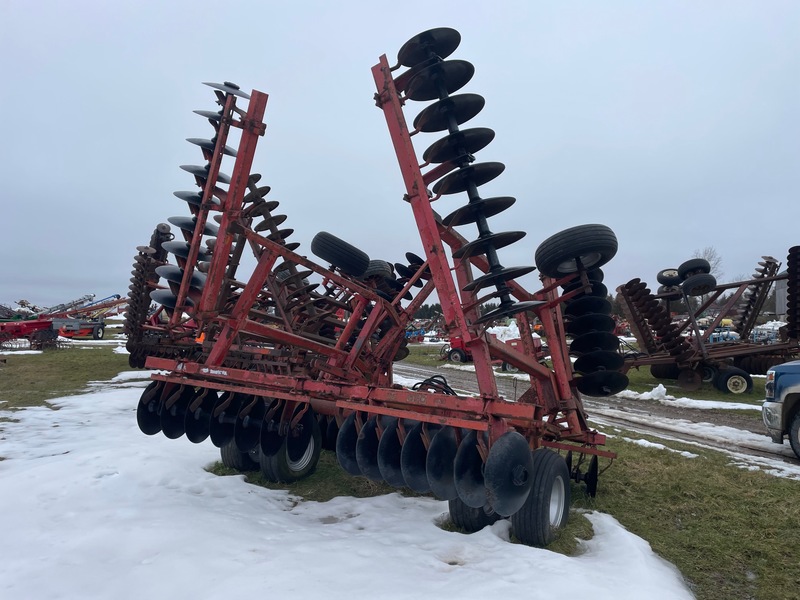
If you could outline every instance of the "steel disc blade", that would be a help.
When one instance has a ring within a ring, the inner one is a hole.
[[[628,376],[617,371],[596,371],[596,372],[584,375],[576,379],[576,385],[578,390],[583,394],[596,397],[604,397],[618,393],[625,389],[628,385]]]
[[[454,472],[454,462],[458,448],[455,432],[452,427],[445,427],[436,433],[431,442],[426,457],[426,472],[431,491],[436,497],[442,500],[454,500],[459,496],[455,485]]]
[[[481,316],[476,322],[476,324],[486,323],[498,319],[506,317],[525,311],[531,310],[536,307],[547,303],[544,301],[528,301],[524,302],[501,304],[501,306],[494,310],[488,312]]]
[[[160,277],[170,282],[179,284],[182,282],[184,275],[184,270],[174,265],[163,265],[156,268],[155,271]],[[192,274],[189,284],[191,288],[202,289],[206,281],[206,275],[195,271]]]
[[[155,302],[169,309],[175,309],[177,304],[177,297],[171,290],[165,289],[158,289],[150,292],[150,298]],[[194,306],[194,303],[188,296],[185,301],[185,305],[190,307]]]
[[[566,326],[566,332],[574,336],[579,336],[587,333],[596,332],[613,332],[616,327],[616,322],[612,316],[599,313],[589,313],[576,317],[569,321]]]
[[[325,433],[327,448],[335,452],[336,444],[336,440],[338,436],[339,428],[337,421],[334,417],[330,417],[327,422]]]
[[[511,244],[523,238],[527,233],[523,231],[509,231],[485,235],[463,246],[452,253],[453,259],[467,258],[478,255],[485,254],[488,250],[502,248]]]
[[[577,337],[570,343],[570,353],[582,354],[599,350],[604,351],[616,351],[619,346],[619,338],[611,332],[592,332]]]
[[[198,206],[198,207],[202,205],[202,193],[197,192],[185,191],[177,191],[172,194],[192,205]],[[212,196],[210,199],[211,204],[215,206],[219,206],[220,202]]]
[[[200,392],[192,401],[193,406],[199,399],[199,404],[194,408],[190,405],[185,418],[185,424],[186,436],[189,441],[193,443],[199,443],[207,439],[210,434],[210,428],[211,412],[218,399],[218,394],[213,390],[204,387]]]
[[[445,27],[431,29],[418,34],[405,42],[398,52],[398,63],[404,66],[411,67],[432,57],[438,57],[443,59],[452,54],[461,42],[461,35],[457,30]]]
[[[535,270],[535,267],[509,267],[493,272],[488,273],[476,279],[462,288],[465,291],[472,291],[499,284],[522,276]]]
[[[479,217],[489,218],[502,212],[514,204],[517,199],[513,197],[501,196],[478,200],[461,207],[445,217],[442,222],[445,226],[452,227],[473,223],[477,221]]]
[[[221,122],[222,116],[221,111],[194,110],[193,113],[197,114],[211,121],[217,122]]]
[[[197,217],[192,217],[174,216],[167,218],[168,222],[185,231],[193,233],[197,224]],[[204,226],[202,235],[215,236],[219,233],[219,227],[207,222]]]
[[[425,260],[421,257],[411,252],[406,252],[405,256],[411,268],[416,268],[420,267],[424,264]]]
[[[516,431],[509,431],[504,434],[491,446],[484,470],[484,475],[488,502],[497,513],[505,517],[512,515],[521,509],[527,499],[533,484],[533,462],[531,450],[526,439]]]
[[[495,132],[488,128],[472,128],[462,130],[451,134],[437,141],[425,150],[423,154],[423,160],[430,163],[441,163],[454,160],[461,157],[474,154],[487,146],[495,138]]]
[[[211,152],[215,151],[216,145],[216,141],[214,140],[202,138],[188,138],[185,140],[191,143]],[[224,146],[222,151],[224,155],[235,157],[237,155],[235,149],[227,145]]]
[[[604,298],[608,296],[608,289],[602,282],[596,281],[590,281],[589,291],[586,290],[580,281],[569,284],[563,288],[563,293],[565,294],[574,290],[579,289],[583,290],[582,294],[575,297],[575,299],[585,296],[596,296]]]
[[[209,173],[209,165],[204,166],[194,165],[181,165],[180,168],[203,180],[207,180]],[[220,183],[226,184],[230,183],[230,177],[220,171],[217,175],[217,182]]]
[[[161,245],[164,250],[182,258],[188,258],[190,245],[188,242],[176,241],[171,241],[169,242],[163,242]],[[210,261],[212,254],[201,249],[198,252],[197,261]]]
[[[203,84],[213,88],[221,91],[227,94],[231,94],[245,99],[249,99],[250,95],[242,91],[241,90],[238,85],[230,82],[225,82],[221,84],[212,82],[203,82]]]
[[[575,371],[582,374],[586,374],[603,370],[611,370],[615,371],[621,369],[624,363],[624,357],[617,352],[598,350],[583,354],[577,358],[573,365]]]
[[[447,175],[435,183],[432,189],[434,194],[448,195],[463,192],[472,184],[479,186],[484,184],[498,177],[505,170],[505,164],[498,162],[486,162],[484,163],[476,163],[467,167],[461,168]]]
[[[356,460],[362,475],[373,481],[382,481],[382,477],[378,465],[377,458],[377,454],[379,442],[377,426],[377,416],[371,416],[364,425],[358,435],[356,446]]]
[[[287,215],[271,215],[270,217],[265,217],[263,221],[257,224],[254,228],[255,231],[259,232],[267,230],[273,227],[277,227],[287,220]]]
[[[261,427],[259,442],[262,455],[269,457],[275,456],[284,446],[285,436],[279,435],[280,422],[273,419],[265,419]]]
[[[478,433],[472,429],[462,440],[458,448],[454,461],[454,481],[458,496],[464,504],[472,508],[480,508],[487,504],[487,491],[485,485],[483,471],[483,463],[478,448]],[[481,435],[486,436],[482,431]]]
[[[224,392],[218,399],[212,411],[212,416],[210,420],[209,427],[210,438],[213,445],[220,448],[233,441],[236,418],[241,407],[241,395],[230,392]]]
[[[474,74],[474,66],[466,60],[445,60],[421,69],[407,84],[405,92],[407,98],[416,101],[426,101],[439,99],[443,91],[449,95],[460,89],[470,81]]]
[[[423,426],[427,429],[429,435],[434,436],[439,429],[437,425],[418,423],[407,432],[401,451],[401,470],[406,486],[418,493],[427,493],[431,490],[427,475],[426,466],[427,450],[423,438]]]
[[[266,407],[263,399],[259,397],[247,396],[242,403],[242,410],[237,417],[234,427],[234,443],[241,452],[248,452],[259,446],[263,421],[266,410]],[[249,411],[244,414],[247,409],[249,405]]]
[[[161,392],[163,388],[163,382],[152,381],[143,392],[137,407],[137,423],[143,434],[150,435],[157,435],[161,430],[160,410],[161,404]]]
[[[177,439],[185,434],[185,419],[188,406],[194,395],[193,388],[189,386],[180,386],[171,392],[165,400],[160,412],[161,426],[162,431],[168,439]]]
[[[612,310],[611,302],[604,298],[593,296],[585,296],[575,300],[567,305],[564,310],[564,315],[568,317],[575,317],[590,313],[611,314]]]
[[[477,94],[468,93],[450,96],[432,104],[419,113],[413,122],[413,127],[417,130],[424,132],[434,132],[448,130],[453,120],[458,125],[467,122],[479,113],[485,107],[485,99]]]
[[[355,476],[360,476],[361,472],[356,457],[356,447],[358,439],[358,433],[355,422],[356,414],[354,411],[345,419],[340,428],[336,440],[336,455],[339,465],[348,473]]]
[[[402,446],[400,442],[398,428],[399,420],[395,418],[387,420],[387,424],[379,441],[377,453],[377,459],[379,471],[383,480],[393,487],[400,488],[405,486],[405,482],[401,468],[401,456]]]

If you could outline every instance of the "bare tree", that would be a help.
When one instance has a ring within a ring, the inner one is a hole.
[[[722,268],[722,258],[713,246],[709,246],[699,250],[695,250],[692,256],[694,258],[701,258],[707,260],[710,266],[710,273],[716,277],[717,281],[721,281],[724,274]]]

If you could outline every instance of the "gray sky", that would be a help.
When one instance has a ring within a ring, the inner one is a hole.
[[[405,40],[430,27],[453,26],[463,39],[453,57],[473,62],[477,74],[462,91],[483,94],[487,108],[466,125],[494,128],[496,141],[476,155],[479,161],[502,161],[507,171],[481,189],[482,196],[512,195],[518,203],[489,222],[494,231],[524,229],[529,235],[499,253],[505,266],[533,264],[535,248],[551,234],[581,223],[605,223],[617,233],[618,256],[604,268],[610,290],[636,276],[656,287],[655,273],[689,259],[696,250],[712,246],[722,258],[723,281],[750,275],[763,254],[785,261],[788,248],[799,243],[797,202],[800,184],[800,3],[775,1],[725,2],[420,2],[388,3],[358,2],[52,1],[6,0],[0,4],[0,103],[5,141],[0,152],[2,227],[0,242],[0,304],[24,298],[47,306],[88,294],[126,294],[134,247],[147,242],[155,224],[190,211],[172,192],[195,189],[193,178],[178,165],[202,163],[202,155],[185,137],[211,137],[211,127],[191,110],[215,109],[213,92],[200,82],[227,80],[268,93],[267,132],[257,151],[254,169],[262,174],[305,255],[315,233],[324,229],[358,246],[374,258],[400,262],[406,251],[422,252],[383,116],[373,103],[371,68],[385,52],[392,63]],[[434,208],[444,216],[467,201],[464,194],[444,197]],[[417,145],[418,155],[442,134],[427,134]],[[427,103],[411,103],[405,114],[409,122]],[[478,236],[471,225],[459,229],[469,240]],[[538,280],[529,276],[520,281],[533,291]]]

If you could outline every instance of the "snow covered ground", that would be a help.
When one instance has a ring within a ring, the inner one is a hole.
[[[454,597],[458,598],[513,597],[543,598],[564,595],[602,599],[647,598],[676,599],[693,597],[677,571],[651,551],[648,543],[627,531],[608,514],[588,513],[596,535],[584,544],[581,556],[568,557],[545,550],[509,543],[508,522],[502,521],[471,536],[445,531],[437,526],[447,511],[447,504],[430,498],[405,498],[397,494],[366,499],[340,498],[320,504],[245,483],[242,477],[216,477],[204,469],[218,458],[218,450],[208,442],[198,445],[142,435],[136,426],[135,409],[148,372],[126,372],[109,382],[94,382],[91,393],[54,400],[59,409],[35,408],[1,415],[16,419],[2,424],[0,474],[0,528],[6,542],[0,546],[0,597],[31,600],[56,598],[109,599],[223,598],[263,593],[273,597],[348,599],[369,595],[384,598]]]

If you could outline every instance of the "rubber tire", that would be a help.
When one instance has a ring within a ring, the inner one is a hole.
[[[611,260],[617,252],[618,244],[615,234],[609,227],[599,224],[588,224],[574,227],[564,230],[548,238],[540,244],[535,253],[535,262],[541,274],[554,278],[559,278],[578,271],[575,260],[580,257],[583,268],[590,269],[599,268]]]
[[[323,231],[315,235],[311,243],[311,250],[313,254],[335,266],[345,273],[354,277],[361,277],[369,266],[370,260],[368,255],[354,246],[327,232]]]
[[[789,440],[791,448],[798,458],[800,458],[800,409],[796,409],[792,418],[788,433]]]
[[[570,505],[570,474],[565,458],[553,451],[543,447],[533,452],[533,485],[524,505],[518,512],[511,516],[512,529],[517,539],[524,544],[543,548],[552,542],[568,520]],[[561,503],[551,507],[554,491],[561,494]]]
[[[678,366],[673,363],[661,363],[650,365],[650,373],[653,378],[658,379],[677,379],[679,372]]]
[[[691,259],[681,264],[678,268],[678,274],[681,280],[684,281],[692,275],[699,274],[709,274],[711,270],[710,268],[710,264],[707,260],[700,258],[694,258],[696,259]]]
[[[450,517],[453,524],[460,529],[470,533],[477,532],[503,518],[492,510],[491,514],[486,512],[485,507],[479,508],[472,508],[467,506],[461,499],[457,498],[448,502]]]
[[[752,391],[753,387],[753,381],[751,376],[745,371],[736,367],[733,367],[720,371],[715,381],[715,387],[724,393],[739,394]]]
[[[362,279],[366,279],[372,277],[381,277],[387,279],[393,279],[394,276],[391,265],[387,261],[381,260],[370,260],[366,269],[361,276]]]
[[[710,293],[717,285],[716,279],[713,275],[706,273],[700,273],[689,276],[682,284],[682,288],[686,296],[695,297],[701,296]]]
[[[501,370],[502,372],[511,373],[518,373],[519,369],[516,367],[507,362],[503,361],[501,365]]]
[[[92,332],[92,338],[96,340],[102,340],[104,337],[105,326],[101,325],[102,326],[95,327]]]
[[[466,352],[460,349],[451,349],[448,353],[448,360],[452,362],[458,363],[462,363],[462,364],[467,362],[467,357]]]
[[[680,287],[673,285],[668,286],[666,285],[660,285],[656,292],[658,296],[664,296],[660,299],[667,300],[674,300],[682,298]]]
[[[233,440],[220,448],[220,454],[224,466],[241,472],[248,471],[254,471],[259,469],[259,464],[251,452],[241,452]]]
[[[682,279],[679,274],[678,269],[674,268],[670,268],[662,270],[658,273],[656,278],[658,283],[668,287],[680,285],[682,281]]]
[[[268,481],[275,483],[291,483],[309,476],[316,470],[322,450],[322,437],[318,419],[315,417],[308,422],[312,424],[312,434],[305,452],[301,458],[293,462],[288,455],[288,436],[284,436],[281,445],[276,453],[272,455],[261,454],[260,461],[261,472]]]
[[[700,364],[700,370],[703,383],[714,383],[717,378],[719,373],[717,368],[713,366],[705,364]]]

